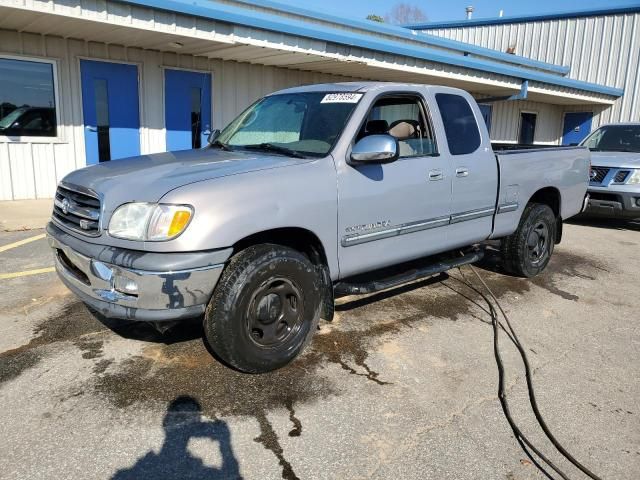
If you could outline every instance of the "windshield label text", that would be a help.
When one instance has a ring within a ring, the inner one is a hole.
[[[360,93],[332,93],[330,94],[326,94],[320,103],[357,103],[363,95]]]

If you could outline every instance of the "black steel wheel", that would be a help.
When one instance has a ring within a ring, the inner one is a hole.
[[[253,294],[245,316],[245,327],[250,338],[260,347],[270,348],[278,345],[285,344],[290,337],[295,336],[304,323],[303,313],[304,307],[304,300],[301,290],[290,280],[283,277],[274,277],[269,279],[257,288]]]
[[[214,353],[227,364],[239,370],[251,373],[263,373],[282,367],[298,355],[309,341],[316,328],[320,317],[322,284],[321,272],[306,256],[290,248],[271,244],[263,244],[250,247],[236,254],[224,270],[205,313],[204,326],[206,339]]]
[[[503,265],[508,272],[525,277],[532,277],[543,271],[549,262],[554,250],[556,233],[556,219],[554,213],[548,205],[531,203],[525,207],[517,231],[502,240],[502,253]]]
[[[549,253],[548,244],[550,240],[549,235],[549,229],[544,221],[538,221],[536,225],[531,228],[528,233],[526,242],[528,259],[530,265],[535,266],[539,265],[547,258]]]

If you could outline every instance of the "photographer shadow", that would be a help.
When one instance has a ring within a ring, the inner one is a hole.
[[[130,480],[146,478],[152,478],[156,480],[177,480],[198,479],[207,480],[230,479],[241,479],[238,462],[234,455],[231,443],[230,432],[226,422],[219,420],[212,421],[203,419],[200,403],[191,396],[180,396],[173,400],[169,405],[163,421],[165,436],[164,442],[159,452],[151,450],[138,460],[131,468],[121,469],[112,476],[112,480]],[[190,439],[207,439],[218,443],[222,461],[220,467],[206,465],[200,458],[194,457],[189,451],[188,446]]]

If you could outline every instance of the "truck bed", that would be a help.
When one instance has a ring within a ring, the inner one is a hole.
[[[561,218],[569,218],[581,211],[586,191],[590,160],[590,151],[585,147],[550,146],[539,148],[505,149],[495,151],[499,174],[499,186],[494,228],[491,238],[499,238],[513,233],[527,203],[535,193],[544,188],[553,191],[561,192],[559,211]]]

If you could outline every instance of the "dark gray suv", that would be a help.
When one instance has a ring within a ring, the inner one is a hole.
[[[588,190],[590,198],[586,213],[592,215],[622,218],[640,218],[640,123],[609,124],[600,127],[584,140],[581,145],[589,148],[592,153],[591,158],[592,164]]]

